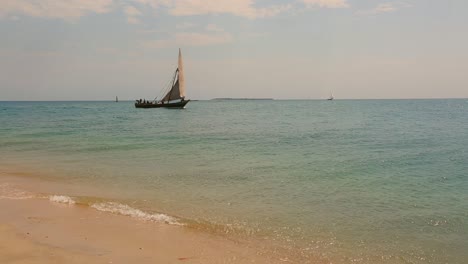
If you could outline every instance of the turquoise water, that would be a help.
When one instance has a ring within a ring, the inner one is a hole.
[[[162,212],[203,228],[276,242],[307,258],[312,257],[335,263],[467,263],[468,227],[468,99],[447,100],[409,100],[261,101],[192,101],[185,110],[151,109],[135,109],[132,102],[0,102],[0,165],[22,164],[39,171],[50,173],[54,180],[81,186],[91,185],[111,190],[116,198],[142,210]]]

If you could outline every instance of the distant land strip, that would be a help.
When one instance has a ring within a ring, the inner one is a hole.
[[[212,98],[214,99],[210,99],[213,100],[275,100],[272,98]]]

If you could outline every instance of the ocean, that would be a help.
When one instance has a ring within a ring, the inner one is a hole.
[[[51,199],[88,205],[98,210],[123,214],[151,221],[164,221],[227,236],[270,243],[295,255],[301,255],[306,263],[308,259],[318,259],[326,263],[468,263],[468,99],[442,99],[437,100],[219,100],[189,102],[187,109],[135,109],[132,102],[0,102],[0,168],[24,170],[31,177],[37,177],[69,187],[70,192],[50,193]]]

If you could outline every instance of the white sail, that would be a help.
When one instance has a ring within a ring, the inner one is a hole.
[[[178,67],[175,74],[174,78],[174,82],[175,81],[173,85],[166,95],[160,100],[162,101],[170,101],[174,100],[183,99],[185,98],[185,81],[184,74],[182,57],[180,49],[179,50]]]
[[[180,96],[181,98],[185,98],[185,80],[184,73],[183,62],[180,48],[179,50],[178,65],[178,72],[179,90]]]

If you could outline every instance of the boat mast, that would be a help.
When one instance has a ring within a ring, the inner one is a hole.
[[[178,73],[178,68],[177,68],[174,74],[174,75],[171,88],[169,92],[169,96],[167,102],[169,102],[172,94],[173,88],[176,82],[176,78]]]

